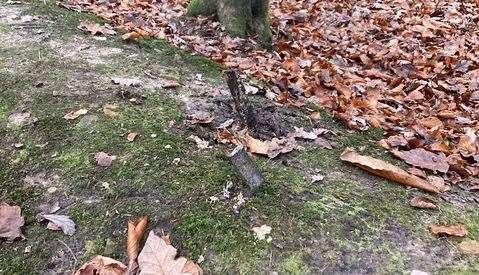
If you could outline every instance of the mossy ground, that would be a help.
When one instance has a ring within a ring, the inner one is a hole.
[[[202,254],[206,259],[202,266],[208,274],[251,274],[277,271],[283,274],[368,274],[401,274],[416,269],[433,272],[471,274],[478,271],[477,258],[460,255],[455,246],[461,240],[436,238],[428,233],[427,224],[464,224],[469,231],[468,238],[479,240],[479,217],[476,204],[452,204],[438,200],[439,211],[414,210],[408,206],[408,199],[420,193],[369,175],[340,161],[338,157],[344,148],[351,147],[370,155],[394,161],[373,142],[383,134],[376,130],[361,134],[350,134],[324,112],[322,124],[338,134],[335,138],[338,148],[329,151],[305,143],[306,149],[274,161],[257,158],[257,163],[266,179],[265,185],[247,201],[240,214],[233,213],[234,198],[211,202],[210,196],[221,197],[223,186],[229,181],[235,182],[233,197],[245,190],[238,175],[225,157],[221,147],[198,151],[187,138],[192,133],[183,126],[184,110],[174,95],[160,88],[144,87],[130,90],[147,96],[143,105],[135,105],[115,95],[120,88],[110,83],[111,76],[145,77],[144,71],[152,71],[160,77],[172,77],[185,84],[174,93],[188,93],[188,77],[201,72],[210,86],[221,85],[220,68],[213,63],[175,49],[161,41],[149,40],[126,46],[116,36],[104,41],[96,41],[75,29],[82,20],[99,20],[90,15],[75,13],[59,8],[50,1],[35,1],[22,6],[25,14],[37,15],[43,29],[51,34],[48,39],[67,42],[77,36],[97,47],[115,47],[124,50],[119,55],[103,57],[106,62],[92,65],[79,59],[65,57],[34,39],[31,31],[20,31],[26,42],[0,48],[0,132],[4,138],[0,142],[0,201],[21,206],[27,222],[24,228],[25,240],[0,243],[0,274],[64,273],[72,271],[91,256],[99,254],[125,261],[125,222],[145,214],[151,219],[150,230],[170,223],[174,244],[180,248],[181,254],[196,260]],[[69,216],[77,223],[77,233],[70,237],[49,230],[35,219],[40,203],[59,201],[62,207],[60,212]],[[42,172],[48,177],[58,176],[56,192],[50,193],[41,185],[27,186],[22,179]],[[21,128],[7,126],[8,115],[14,111],[28,111],[39,120],[35,123]],[[94,165],[93,155],[101,150],[119,157],[110,168],[99,168]],[[265,224],[273,227],[271,243],[255,240],[251,227]],[[88,108],[91,121],[82,118],[67,122],[62,115],[80,108]],[[112,118],[103,114],[102,105],[118,104],[118,116]],[[326,175],[321,183],[312,183],[308,176],[313,171]],[[130,144],[123,135],[131,131],[138,132],[139,138]],[[0,30],[4,36],[17,31],[7,25]],[[25,144],[20,150],[11,145],[18,142]],[[24,253],[26,247],[31,247],[31,253]]]

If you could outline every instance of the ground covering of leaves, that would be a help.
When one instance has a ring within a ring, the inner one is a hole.
[[[269,52],[260,49],[252,39],[232,39],[223,33],[219,24],[208,18],[192,19],[185,16],[188,0],[150,1],[133,0],[128,1],[60,0],[61,5],[69,8],[94,12],[128,33],[126,38],[145,36],[164,38],[180,48],[189,49],[242,72],[275,85],[276,100],[282,103],[300,105],[305,101],[312,101],[332,111],[335,116],[351,128],[363,130],[373,127],[386,129],[387,138],[380,144],[394,152],[401,151],[409,153],[413,163],[423,162],[416,166],[441,175],[450,185],[479,175],[478,128],[479,76],[478,61],[479,47],[478,30],[479,10],[477,1],[410,1],[406,0],[342,1],[271,1],[271,20],[276,39],[275,51]],[[438,164],[445,169],[430,169]]]

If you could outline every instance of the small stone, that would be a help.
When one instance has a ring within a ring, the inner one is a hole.
[[[172,163],[175,165],[178,165],[180,163],[181,159],[180,158],[177,158],[173,159]]]
[[[167,149],[171,149],[172,147],[172,146],[168,144],[169,145],[165,145],[164,148]]]
[[[200,255],[198,258],[197,263],[200,264],[203,262],[204,262],[205,259],[203,255]]]
[[[55,187],[49,187],[47,190],[48,193],[51,194],[56,192],[57,190],[57,188]]]
[[[150,134],[151,138],[156,138],[157,136],[157,134],[151,134],[151,136]]]
[[[26,246],[24,252],[26,254],[31,253],[31,251],[32,247],[30,246]]]

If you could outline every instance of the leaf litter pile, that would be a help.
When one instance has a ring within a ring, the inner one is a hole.
[[[176,46],[201,54],[230,68],[238,69],[243,73],[273,85],[273,97],[279,104],[287,104],[304,109],[307,102],[313,102],[331,111],[335,117],[352,129],[363,130],[373,127],[383,128],[388,136],[379,143],[397,157],[416,167],[410,172],[422,178],[425,172],[439,174],[448,184],[454,184],[479,175],[478,111],[479,99],[479,39],[478,35],[479,9],[477,1],[410,1],[406,0],[374,1],[320,1],[270,0],[272,26],[275,36],[275,51],[268,52],[260,48],[254,39],[231,38],[222,31],[221,25],[209,17],[191,18],[186,16],[187,0],[111,1],[79,0],[61,0],[60,5],[74,10],[94,12],[124,32],[123,39],[128,40],[143,37],[153,37],[165,39]],[[273,141],[268,143],[284,143],[285,152],[292,151],[288,140]],[[259,148],[259,153],[272,156],[278,153]]]

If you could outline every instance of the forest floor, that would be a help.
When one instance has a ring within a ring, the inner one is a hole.
[[[194,260],[205,258],[201,265],[206,274],[319,274],[399,274],[419,270],[437,274],[477,274],[479,267],[477,257],[462,255],[457,246],[463,239],[436,237],[429,232],[429,224],[463,224],[468,230],[467,238],[479,241],[479,215],[476,195],[467,194],[457,186],[445,195],[431,195],[386,181],[341,162],[339,156],[345,148],[353,148],[362,153],[402,165],[375,143],[384,136],[378,129],[353,134],[323,111],[320,126],[335,133],[329,137],[337,146],[331,150],[305,141],[304,148],[273,160],[257,157],[255,161],[266,179],[265,184],[251,197],[229,160],[225,157],[224,146],[209,140],[212,148],[200,149],[188,138],[192,135],[210,139],[209,128],[189,125],[184,119],[191,110],[206,110],[214,113],[219,124],[229,118],[224,106],[229,104],[229,94],[219,66],[209,61],[174,48],[159,40],[142,40],[127,45],[119,36],[108,36],[106,40],[96,38],[77,29],[82,21],[102,22],[96,16],[59,9],[52,1],[4,2],[0,4],[0,177],[0,202],[20,206],[27,222],[23,229],[24,238],[12,242],[0,241],[0,274],[68,274],[97,254],[125,261],[126,220],[148,215],[151,229],[169,227],[179,253]],[[70,216],[78,230],[72,237],[50,230],[36,218],[41,205],[58,203],[60,207],[58,213]],[[287,106],[276,110],[276,105],[261,96],[251,96],[252,101],[278,112],[285,128],[312,127],[306,114]],[[408,201],[416,195],[426,196],[436,201],[438,210],[413,209]],[[117,156],[111,167],[101,168],[94,164],[94,154],[101,151]],[[252,227],[266,225],[272,228],[270,242],[256,239]],[[111,82],[112,76],[139,80],[138,86],[122,87]],[[88,114],[71,121],[63,119],[64,115],[81,108],[88,109]],[[246,201],[238,214],[232,210],[240,198],[243,193]],[[230,199],[223,197],[223,188],[229,182],[233,183]],[[124,134],[135,131],[140,135],[132,142],[128,142]],[[162,89],[168,80],[180,83],[176,89]],[[139,102],[135,104],[118,95],[135,95]],[[103,112],[106,104],[118,105],[114,112]],[[315,182],[311,180],[317,174],[325,175],[323,180]],[[26,118],[19,122],[11,118],[20,117]]]

